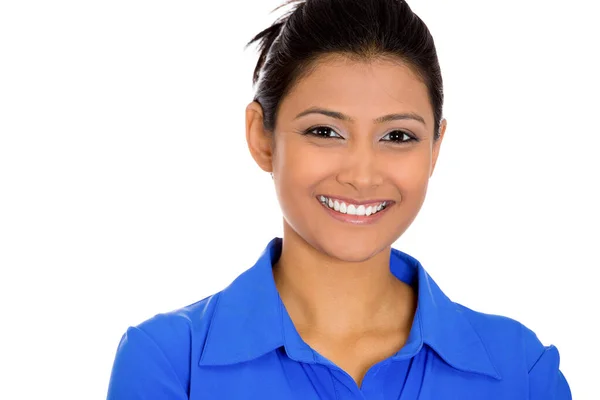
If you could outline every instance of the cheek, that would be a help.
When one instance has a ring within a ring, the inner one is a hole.
[[[284,216],[289,225],[299,232],[309,229],[307,224],[314,225],[315,221],[310,217],[320,212],[320,205],[314,197],[319,189],[323,189],[323,182],[330,180],[339,168],[339,152],[334,149],[321,147],[303,140],[290,140],[278,142],[274,165],[277,169],[275,186],[280,206]]]
[[[385,172],[386,177],[400,192],[404,201],[409,202],[421,202],[426,192],[429,180],[430,165],[431,163],[430,151],[426,148],[422,149],[415,149],[412,151],[404,153],[389,153],[381,157],[381,167]]]
[[[412,160],[402,160],[397,168],[395,168],[393,173],[394,179],[398,182],[402,182],[401,186],[407,189],[417,189],[422,187],[427,184],[429,176],[429,163],[423,160],[416,160],[413,162],[409,162]]]
[[[282,142],[276,157],[276,163],[279,175],[283,184],[290,190],[295,192],[313,188],[335,172],[339,165],[337,153],[334,149],[321,147],[303,140],[293,139]]]

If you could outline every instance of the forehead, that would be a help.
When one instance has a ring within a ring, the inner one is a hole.
[[[383,114],[399,112],[416,112],[425,118],[428,126],[433,126],[433,113],[426,86],[410,67],[398,59],[388,59],[380,58],[366,61],[350,59],[342,56],[330,56],[316,61],[307,73],[301,77],[282,102],[280,113],[291,113],[314,106],[324,106],[359,118],[375,118]]]

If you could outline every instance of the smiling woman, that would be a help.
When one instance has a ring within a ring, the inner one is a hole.
[[[386,265],[389,252],[385,251],[409,226],[423,204],[429,178],[433,172],[446,125],[445,120],[436,125],[433,108],[429,99],[427,87],[409,65],[399,59],[388,56],[375,57],[373,48],[366,59],[349,58],[343,53],[329,53],[314,61],[319,66],[299,80],[281,101],[277,111],[276,125],[273,130],[265,129],[265,116],[260,95],[247,109],[247,136],[251,153],[261,168],[274,173],[275,185],[284,217],[284,246],[306,244],[333,259]],[[366,216],[367,210],[384,204],[386,209],[372,215]],[[282,255],[282,264],[288,258],[285,250]],[[320,218],[324,211],[333,218]],[[325,209],[321,197],[329,199]],[[350,226],[339,222],[351,222]]]
[[[260,169],[271,173],[283,216],[284,237],[271,239],[258,261],[224,290],[181,309],[158,315],[126,331],[118,348],[107,398],[112,399],[485,399],[571,399],[569,387],[560,370],[557,348],[543,345],[532,331],[511,318],[480,313],[449,300],[416,258],[391,247],[413,222],[424,202],[430,177],[434,171],[448,123],[442,118],[443,96],[442,80],[434,43],[426,26],[402,0],[307,0],[293,2],[293,9],[250,41],[259,43],[260,55],[254,74],[256,96],[246,109],[246,138],[250,152]]]

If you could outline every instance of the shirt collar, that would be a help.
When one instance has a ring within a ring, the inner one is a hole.
[[[309,363],[319,362],[318,355],[301,339],[287,313],[276,288],[272,273],[272,266],[280,258],[282,238],[274,238],[269,243],[253,267],[245,271],[226,288],[217,295],[217,302],[200,360],[198,365],[228,365],[251,360],[282,347],[291,359]],[[418,289],[418,304],[412,328],[407,343],[394,357],[400,359],[416,354],[424,344],[428,345],[449,365],[460,370],[487,375],[497,379],[501,378],[490,357],[480,337],[455,303],[448,298],[426,272],[418,260],[400,250],[392,249],[389,268],[397,278]]]
[[[390,267],[393,273],[400,279],[418,288],[418,301],[413,330],[420,324],[422,335],[422,342],[432,348],[446,363],[455,368],[463,371],[482,374],[498,379],[501,377],[490,356],[480,336],[468,320],[460,306],[449,299],[429,275],[417,259],[397,249],[392,249]]]

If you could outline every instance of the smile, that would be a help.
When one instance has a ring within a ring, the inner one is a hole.
[[[377,202],[357,205],[334,198],[321,195],[317,199],[326,207],[340,214],[355,216],[364,216],[368,217],[376,214],[386,209],[390,205],[390,201]]]

